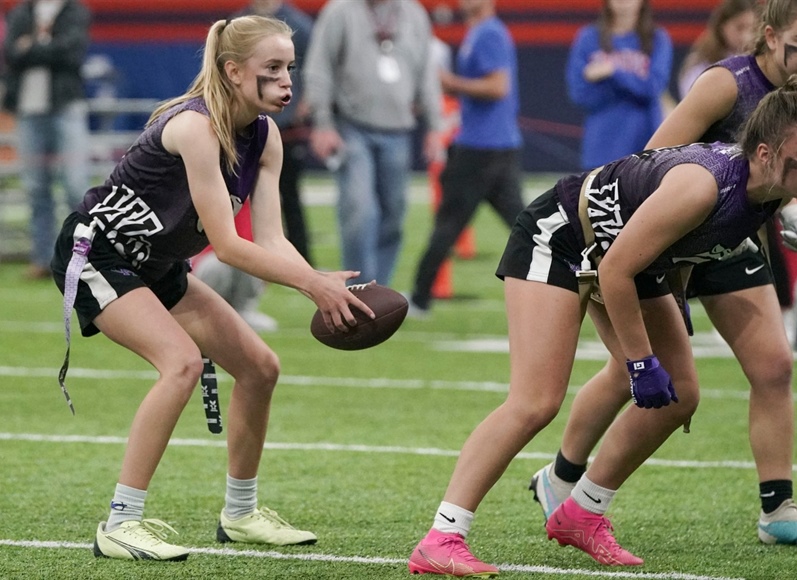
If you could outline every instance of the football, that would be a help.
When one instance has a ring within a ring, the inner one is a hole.
[[[372,309],[376,317],[372,319],[358,309],[351,309],[358,323],[347,332],[336,330],[332,333],[325,324],[321,312],[317,309],[311,321],[310,329],[313,336],[322,343],[330,347],[341,350],[358,350],[373,347],[387,340],[398,330],[405,318],[408,310],[408,302],[400,293],[387,287],[376,284],[351,285],[348,289]]]

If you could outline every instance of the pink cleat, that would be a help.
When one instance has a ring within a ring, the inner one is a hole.
[[[546,525],[548,539],[556,539],[561,546],[571,545],[585,552],[602,564],[612,566],[631,566],[642,565],[644,561],[621,547],[617,542],[612,534],[612,525],[606,517],[589,512],[577,504],[571,496],[555,510],[548,519]]]
[[[410,558],[408,565],[411,574],[422,574],[426,573],[462,577],[490,578],[499,575],[499,570],[495,567],[484,563],[477,559],[470,551],[462,536],[455,533],[444,533],[432,528],[424,539],[417,545]]]

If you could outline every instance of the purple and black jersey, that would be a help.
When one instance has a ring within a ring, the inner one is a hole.
[[[727,58],[716,63],[708,68],[719,67],[725,68],[733,74],[737,85],[737,99],[731,112],[724,118],[711,125],[699,140],[705,142],[735,142],[737,137],[736,133],[753,111],[764,96],[776,88],[765,76],[752,55],[741,55]]]
[[[162,143],[162,131],[167,122],[180,112],[191,110],[210,116],[202,98],[192,98],[168,110],[141,134],[124,156],[105,183],[88,191],[77,212],[94,219],[99,231],[114,245],[115,249],[141,273],[156,281],[175,263],[193,257],[209,244],[191,199],[185,166],[181,158],[166,151]],[[268,135],[268,118],[261,114],[255,121],[236,137],[236,147],[239,163],[234,174],[227,171],[225,163],[220,159],[221,168],[235,214],[254,188],[259,168],[259,163]]]
[[[605,253],[636,210],[659,186],[665,174],[675,166],[683,164],[697,164],[707,169],[714,176],[719,190],[717,204],[703,223],[668,248],[645,269],[646,273],[658,274],[682,265],[727,259],[743,248],[746,238],[754,236],[758,229],[779,207],[780,199],[756,206],[749,203],[746,188],[750,164],[736,145],[720,143],[700,144],[650,150],[629,156],[605,165],[586,189],[589,218],[595,233],[596,241]],[[584,240],[578,215],[578,201],[582,186],[589,173],[564,178],[556,184],[555,189],[561,204],[582,245]]]

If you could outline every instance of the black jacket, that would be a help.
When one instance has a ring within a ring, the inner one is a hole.
[[[89,31],[91,15],[87,7],[77,0],[67,0],[54,21],[51,41],[45,45],[35,42],[29,50],[21,52],[14,47],[19,37],[34,33],[33,0],[27,0],[14,7],[8,14],[6,20],[6,34],[4,42],[4,56],[8,67],[6,79],[6,91],[3,107],[11,112],[16,112],[22,73],[29,68],[43,66],[50,68],[52,73],[51,94],[50,101],[55,112],[67,104],[85,96],[84,87],[80,71],[90,42]]]

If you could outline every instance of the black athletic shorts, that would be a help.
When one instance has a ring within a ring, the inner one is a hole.
[[[143,287],[149,287],[167,309],[171,309],[182,299],[187,289],[187,277],[190,267],[187,261],[176,262],[166,275],[156,281],[143,278],[129,262],[120,256],[101,231],[96,231],[87,261],[80,275],[74,308],[76,312],[83,336],[91,336],[100,332],[92,322],[109,303],[132,290]],[[59,289],[64,292],[66,271],[72,255],[72,251],[75,241],[75,231],[80,225],[88,226],[90,219],[76,212],[67,217],[57,240],[51,267],[55,281]]]
[[[575,273],[580,270],[581,256],[584,246],[578,239],[564,211],[560,206],[555,190],[551,189],[537,198],[519,215],[512,229],[504,252],[495,275],[502,279],[509,277],[537,281],[563,288],[578,293],[578,280]],[[639,299],[656,298],[670,293],[669,285],[663,276],[657,277],[643,273],[634,277]]]
[[[691,298],[703,296],[719,295],[774,283],[772,271],[760,249],[758,252],[748,251],[726,260],[705,262],[694,266],[687,287],[687,297]]]

